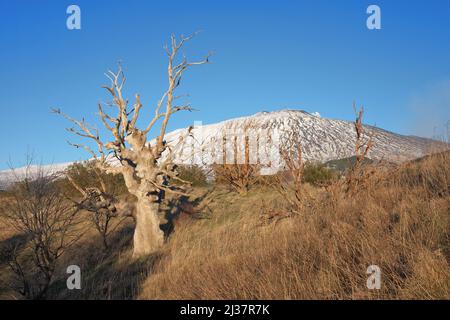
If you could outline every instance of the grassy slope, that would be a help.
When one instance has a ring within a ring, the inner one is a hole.
[[[305,207],[302,214],[267,226],[261,226],[258,217],[264,206],[269,205],[275,209],[283,208],[283,199],[278,199],[273,190],[254,190],[245,198],[229,194],[218,197],[213,209],[213,218],[209,221],[193,221],[185,224],[173,235],[164,252],[164,257],[144,283],[140,299],[263,299],[400,298],[450,298],[449,212],[450,208],[450,156],[446,154],[433,157],[420,162],[408,164],[387,174],[374,177],[368,187],[352,197],[345,197],[338,192],[333,195],[325,190],[310,189],[305,198]],[[382,290],[369,291],[366,287],[366,268],[374,263],[382,269]]]
[[[275,190],[259,186],[243,197],[220,188],[215,191],[215,201],[209,205],[211,212],[208,219],[183,218],[178,221],[174,232],[161,252],[140,261],[131,262],[132,234],[132,221],[127,221],[114,233],[110,252],[102,253],[100,242],[94,230],[86,228],[87,232],[82,241],[63,257],[57,277],[62,280],[54,282],[49,298],[102,299],[138,298],[143,299],[277,299],[390,298],[450,298],[450,232],[450,155],[446,153],[408,164],[387,173],[382,173],[372,178],[367,188],[352,197],[345,197],[338,188],[327,190],[306,186],[304,206],[301,214],[269,224],[261,224],[260,214],[267,210],[283,210],[285,204]],[[65,266],[78,263],[82,270],[82,290],[68,291],[65,287]],[[382,290],[369,291],[366,287],[367,267],[373,264],[380,266],[382,273]],[[3,281],[9,281],[5,263],[0,263]],[[0,290],[0,297],[11,298],[11,291]],[[10,236],[2,232],[4,242]],[[205,189],[198,189],[198,195]]]

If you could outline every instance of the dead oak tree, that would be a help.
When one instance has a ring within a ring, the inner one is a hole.
[[[174,94],[181,82],[183,75],[190,67],[207,63],[209,55],[205,59],[195,62],[189,62],[185,57],[178,59],[181,47],[194,36],[183,37],[179,40],[172,34],[170,46],[164,46],[168,59],[167,75],[168,79],[168,88],[156,105],[154,115],[145,128],[138,128],[137,124],[142,106],[139,95],[135,95],[135,102],[130,111],[128,107],[128,101],[123,92],[125,77],[120,65],[117,72],[108,71],[106,75],[111,80],[111,85],[104,87],[112,97],[111,105],[117,109],[116,117],[109,115],[103,108],[102,104],[98,105],[99,115],[104,126],[112,133],[113,139],[108,142],[102,141],[96,128],[87,124],[84,120],[78,121],[64,114],[58,109],[53,110],[76,125],[79,129],[68,129],[73,133],[94,141],[97,147],[96,153],[88,145],[74,145],[86,149],[98,161],[100,169],[108,173],[119,174],[123,176],[128,191],[137,198],[136,209],[136,224],[134,234],[134,243],[133,256],[138,257],[152,253],[160,248],[164,240],[163,232],[160,228],[159,213],[161,200],[166,192],[181,195],[187,195],[184,186],[175,186],[170,183],[171,179],[179,180],[183,185],[188,183],[178,178],[173,164],[171,155],[174,147],[165,140],[165,134],[169,120],[173,114],[183,110],[192,110],[189,105],[177,105],[175,101],[180,97]],[[148,142],[148,134],[161,121],[159,131],[153,143]],[[117,166],[112,165],[108,153],[120,162]],[[165,109],[161,110],[165,103]]]

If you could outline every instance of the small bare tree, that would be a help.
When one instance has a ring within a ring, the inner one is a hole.
[[[192,110],[189,105],[177,105],[175,101],[180,97],[174,94],[181,82],[183,75],[190,67],[207,63],[210,55],[203,60],[195,62],[190,62],[184,57],[177,62],[180,50],[193,36],[183,37],[178,41],[172,34],[171,45],[165,47],[168,59],[168,88],[156,105],[154,116],[144,128],[140,129],[137,125],[142,105],[139,95],[135,95],[135,102],[132,108],[128,109],[128,100],[124,95],[123,90],[126,79],[120,65],[117,73],[110,71],[105,75],[111,80],[111,85],[104,87],[112,97],[111,105],[117,109],[116,117],[109,115],[103,108],[102,104],[98,105],[99,115],[104,126],[112,133],[113,139],[108,142],[102,141],[97,128],[89,125],[83,120],[79,121],[67,116],[58,109],[52,109],[55,113],[60,114],[76,125],[79,129],[69,128],[68,130],[80,136],[94,141],[97,147],[96,153],[88,145],[72,144],[86,150],[96,159],[100,169],[108,173],[123,175],[127,190],[137,198],[136,209],[136,225],[134,235],[134,243],[133,256],[138,257],[152,253],[160,248],[164,240],[164,235],[161,229],[158,215],[160,203],[166,192],[181,195],[187,195],[186,189],[183,185],[175,186],[169,182],[174,179],[187,185],[186,181],[178,178],[172,162],[172,154],[175,147],[165,140],[165,134],[169,120],[173,114],[183,110]],[[152,143],[147,140],[150,132],[162,118],[158,134]],[[113,166],[107,154],[118,160],[118,166]],[[165,103],[165,111],[160,111]]]
[[[362,106],[358,111],[356,108],[356,103],[354,103],[353,107],[355,114],[356,119],[355,120],[354,125],[356,137],[355,142],[355,156],[356,158],[355,163],[348,173],[346,179],[347,188],[346,191],[348,192],[352,192],[368,178],[368,173],[364,171],[362,167],[367,156],[369,151],[373,148],[373,132],[368,134],[367,134],[362,122],[364,113],[364,109]]]
[[[368,153],[373,146],[373,138],[372,134],[366,138],[365,135],[365,129],[362,123],[363,116],[364,112],[364,107],[361,107],[358,112],[356,109],[356,105],[354,102],[353,107],[356,118],[354,123],[356,136],[355,145],[356,165],[360,166],[366,157]]]
[[[214,175],[217,182],[223,182],[227,185],[233,190],[242,195],[247,194],[251,187],[257,182],[258,178],[258,174],[259,170],[257,165],[250,164],[214,164],[213,167]]]
[[[245,124],[243,131],[242,139],[239,139],[237,135],[223,136],[222,141],[222,164],[214,164],[212,167],[216,181],[219,182],[223,182],[228,185],[231,189],[244,196],[259,179],[260,165],[250,163],[250,131],[253,127],[252,122]],[[232,142],[233,152],[233,163],[229,163],[227,149],[227,143],[229,142],[228,139]],[[243,159],[238,160],[239,156],[240,144],[239,140],[243,140]]]
[[[293,132],[286,132],[283,134],[280,142],[279,151],[281,159],[284,165],[283,170],[271,177],[267,177],[266,180],[270,187],[274,188],[279,194],[283,200],[285,209],[272,210],[264,206],[260,217],[266,222],[278,221],[280,219],[288,217],[294,214],[298,214],[301,210],[303,202],[303,191],[302,180],[304,169],[304,164],[302,156],[302,146],[300,137],[298,132],[291,131]]]
[[[260,213],[260,219],[261,225],[276,223],[284,219],[300,213],[304,204],[304,192],[302,182],[304,174],[304,169],[305,165],[303,161],[302,145],[299,131],[286,131],[281,134],[278,146],[278,150],[281,162],[283,163],[282,169],[273,175],[264,177],[262,180],[269,187],[279,194],[276,204],[263,202]]]
[[[13,198],[2,211],[2,217],[7,225],[14,229],[19,235],[23,235],[26,240],[25,248],[19,248],[16,244],[2,249],[2,255],[15,275],[17,284],[14,288],[27,299],[39,299],[44,298],[53,279],[58,260],[67,249],[82,236],[77,227],[76,211],[73,207],[63,196],[55,184],[55,175],[45,173],[41,167],[35,168],[28,164],[25,178],[13,186],[11,190]]]
[[[300,137],[298,132],[290,132],[285,135],[280,144],[280,154],[283,161],[285,170],[284,174],[278,175],[276,177],[278,188],[278,190],[282,196],[290,205],[294,211],[297,211],[302,201],[302,178],[304,170],[304,164],[302,156],[302,146]]]
[[[105,251],[109,248],[108,240],[109,236],[120,223],[123,219],[113,226],[111,221],[119,215],[116,206],[118,199],[117,195],[111,182],[108,187],[105,181],[104,173],[100,171],[94,162],[89,162],[85,164],[75,164],[69,167],[66,171],[66,177],[70,183],[80,194],[82,198],[69,197],[71,201],[75,203],[75,207],[79,210],[84,210],[90,213],[90,219],[101,237],[103,246]],[[91,180],[85,175],[92,175]],[[78,181],[82,179],[85,181]]]

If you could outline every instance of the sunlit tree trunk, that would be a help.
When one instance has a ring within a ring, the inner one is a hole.
[[[114,117],[105,112],[102,104],[98,104],[99,114],[104,126],[109,130],[113,137],[112,141],[105,142],[100,139],[99,130],[94,126],[89,125],[83,121],[78,121],[67,116],[58,109],[53,110],[78,126],[79,130],[72,128],[67,129],[80,136],[94,140],[98,148],[95,153],[88,145],[73,144],[73,146],[87,150],[99,162],[99,168],[109,173],[121,174],[124,178],[128,191],[137,198],[133,256],[137,258],[157,251],[163,243],[164,239],[163,232],[160,228],[159,214],[159,206],[165,193],[169,193],[188,196],[186,188],[188,182],[178,178],[171,158],[178,148],[183,148],[184,137],[175,143],[169,144],[165,139],[165,134],[169,119],[173,114],[183,110],[193,110],[189,105],[177,105],[176,101],[181,97],[174,94],[181,81],[184,72],[192,66],[207,63],[209,55],[203,60],[191,62],[184,57],[178,60],[178,53],[186,42],[194,36],[182,37],[179,41],[172,35],[171,45],[165,47],[168,59],[168,88],[156,105],[154,116],[145,128],[141,129],[137,128],[137,122],[142,106],[139,95],[135,96],[135,103],[131,110],[128,107],[128,100],[123,93],[123,88],[126,80],[120,64],[118,73],[110,71],[105,75],[111,80],[111,85],[104,87],[112,97],[111,106],[115,106],[118,112]],[[150,131],[160,119],[162,124],[152,144],[147,139]],[[112,166],[107,155],[112,154],[119,162],[120,166]],[[181,182],[181,187],[170,183],[174,180]]]

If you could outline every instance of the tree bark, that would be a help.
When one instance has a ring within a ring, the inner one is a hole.
[[[159,204],[155,202],[152,202],[145,198],[143,199],[138,199],[136,206],[136,225],[134,235],[134,241],[133,258],[138,258],[153,253],[159,249],[160,249],[164,241],[164,234],[160,227],[158,214],[159,208]]]

